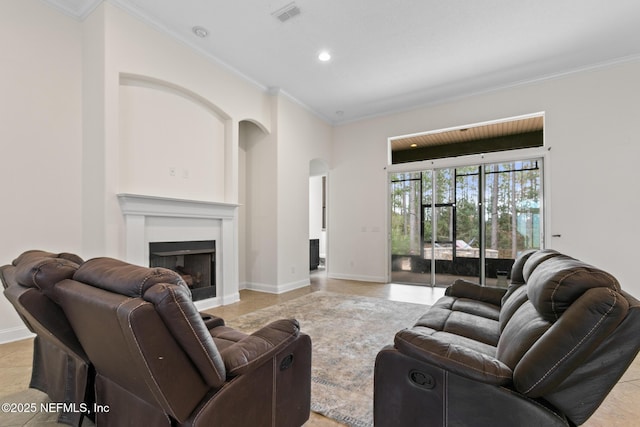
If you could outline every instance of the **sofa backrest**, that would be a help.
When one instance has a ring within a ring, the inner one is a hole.
[[[105,257],[92,259],[83,264],[73,276],[75,280],[118,294],[142,299],[152,303],[167,327],[199,370],[206,382],[213,387],[220,387],[226,379],[224,363],[212,338],[192,300],[190,290],[179,274],[166,268],[149,268],[133,265],[120,260]]]
[[[529,256],[523,266],[522,274],[524,279],[524,282],[527,283],[530,276],[535,269],[542,263],[549,259],[556,257],[562,257],[567,258],[569,257],[557,251],[552,249],[542,249],[535,252]]]
[[[4,295],[11,303],[29,330],[35,334],[32,375],[30,385],[45,392],[53,402],[93,403],[93,392],[90,386],[93,376],[90,362],[61,307],[52,300],[53,289],[59,281],[73,276],[83,259],[73,254],[58,254],[33,249],[22,254],[10,264],[0,267],[0,274],[5,288]],[[78,422],[82,417],[79,413],[63,410],[59,416],[59,421],[72,424]]]
[[[85,262],[78,270],[72,280],[65,280],[55,287],[56,295],[87,353],[94,364],[100,383],[111,384],[161,410],[182,423],[191,413],[209,390],[222,386],[226,380],[225,367],[213,340],[192,301],[188,287],[177,273],[163,268],[146,268],[109,258],[97,258]]]
[[[522,252],[516,259],[511,269],[510,276],[511,280],[508,288],[501,300],[501,308],[499,318],[500,331],[503,330],[506,324],[513,314],[526,299],[526,290],[521,288],[527,283],[524,277],[524,266],[531,256],[538,251],[533,249]]]
[[[530,256],[538,251],[534,249],[530,249],[522,252],[515,260],[510,272],[510,281],[511,285],[522,285],[526,283],[524,276],[524,267]]]
[[[84,354],[62,310],[51,298],[54,285],[60,281],[72,277],[82,261],[77,255],[64,253],[59,254],[38,250],[31,250],[23,253],[10,264],[0,267],[0,275],[4,288],[4,294],[14,307],[30,331],[35,333],[43,339],[55,342],[58,346],[78,354],[84,359]]]
[[[65,258],[44,255],[36,256],[32,252],[30,256],[22,256],[17,258],[13,263],[15,267],[14,274],[14,279],[18,285],[28,288],[36,288],[46,295],[51,296],[54,285],[61,281],[72,277],[79,268],[78,263]]]
[[[572,384],[594,380],[578,369],[598,354],[603,343],[617,333],[629,313],[632,302],[621,292],[619,283],[610,274],[587,264],[553,251],[539,251],[529,257],[523,271],[527,284],[513,294],[503,308],[505,322],[497,348],[497,357],[513,370],[514,387],[520,392],[532,398],[554,396],[554,404],[575,423],[589,410],[576,394],[590,392],[578,387],[572,387],[564,394],[560,391],[564,384]],[[597,385],[601,388],[612,387],[617,379],[603,378]],[[624,358],[615,360],[603,353],[600,357],[609,357],[608,364],[626,364],[631,362]],[[637,353],[639,344],[636,340],[629,353]]]
[[[499,319],[500,331],[503,331],[506,325],[516,311],[524,302],[528,300],[528,295],[526,285],[528,279],[537,266],[549,259],[557,257],[570,258],[552,249],[543,249],[541,250],[530,250],[522,252],[514,263],[511,272],[511,284],[502,299],[501,308]]]

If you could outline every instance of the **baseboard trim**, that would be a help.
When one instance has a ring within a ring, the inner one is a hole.
[[[297,289],[305,287],[310,285],[310,279],[307,278],[296,282],[291,282],[286,284],[278,285],[267,284],[259,283],[255,283],[249,282],[245,283],[245,289],[260,292],[275,294],[279,294],[291,291]]]
[[[240,301],[240,296],[239,292],[235,292],[235,293],[228,295],[226,295],[222,296],[222,305],[226,305],[234,303]]]
[[[373,282],[380,283],[389,283],[385,277],[373,276],[368,276],[354,275],[335,273],[328,273],[328,277],[332,279],[350,280],[357,281]]]
[[[209,298],[201,300],[193,301],[194,304],[198,311],[206,310],[207,309],[217,307],[221,305],[222,305],[221,298],[219,297],[212,297],[214,298]]]
[[[0,344],[31,338],[35,336],[26,326],[16,326],[18,327],[9,328],[0,330]]]

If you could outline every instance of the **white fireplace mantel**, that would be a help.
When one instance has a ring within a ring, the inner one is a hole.
[[[216,263],[219,267],[216,297],[194,302],[200,310],[239,301],[238,242],[238,204],[191,200],[123,193],[117,195],[125,221],[125,237],[126,260],[131,263],[141,265],[149,265],[148,243],[154,240],[153,231],[161,230],[174,236],[180,236],[182,232],[192,232],[193,227],[200,227],[208,233],[212,223],[216,224],[212,232],[219,233],[216,245]],[[184,240],[193,240],[192,236]]]
[[[198,218],[221,219],[235,219],[238,205],[234,204],[191,200],[161,197],[155,196],[122,193],[117,195],[124,215],[162,216],[167,217]]]

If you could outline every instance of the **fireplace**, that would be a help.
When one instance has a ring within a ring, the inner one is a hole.
[[[125,260],[133,264],[142,265],[149,265],[151,256],[150,243],[157,242],[215,241],[213,261],[216,267],[212,269],[215,297],[209,297],[194,302],[198,310],[202,310],[239,301],[238,238],[238,204],[191,200],[125,193],[120,193],[118,197],[124,218],[125,248]]]
[[[216,297],[216,263],[215,240],[199,241],[157,242],[149,242],[149,267],[161,267],[170,269],[180,274],[190,289],[194,301]]]

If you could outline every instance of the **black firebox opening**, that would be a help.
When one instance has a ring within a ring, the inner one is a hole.
[[[161,267],[170,269],[180,274],[189,287],[194,301],[215,297],[216,291],[215,240],[201,241],[163,242],[149,242],[149,248],[150,258],[149,263],[150,267]]]

